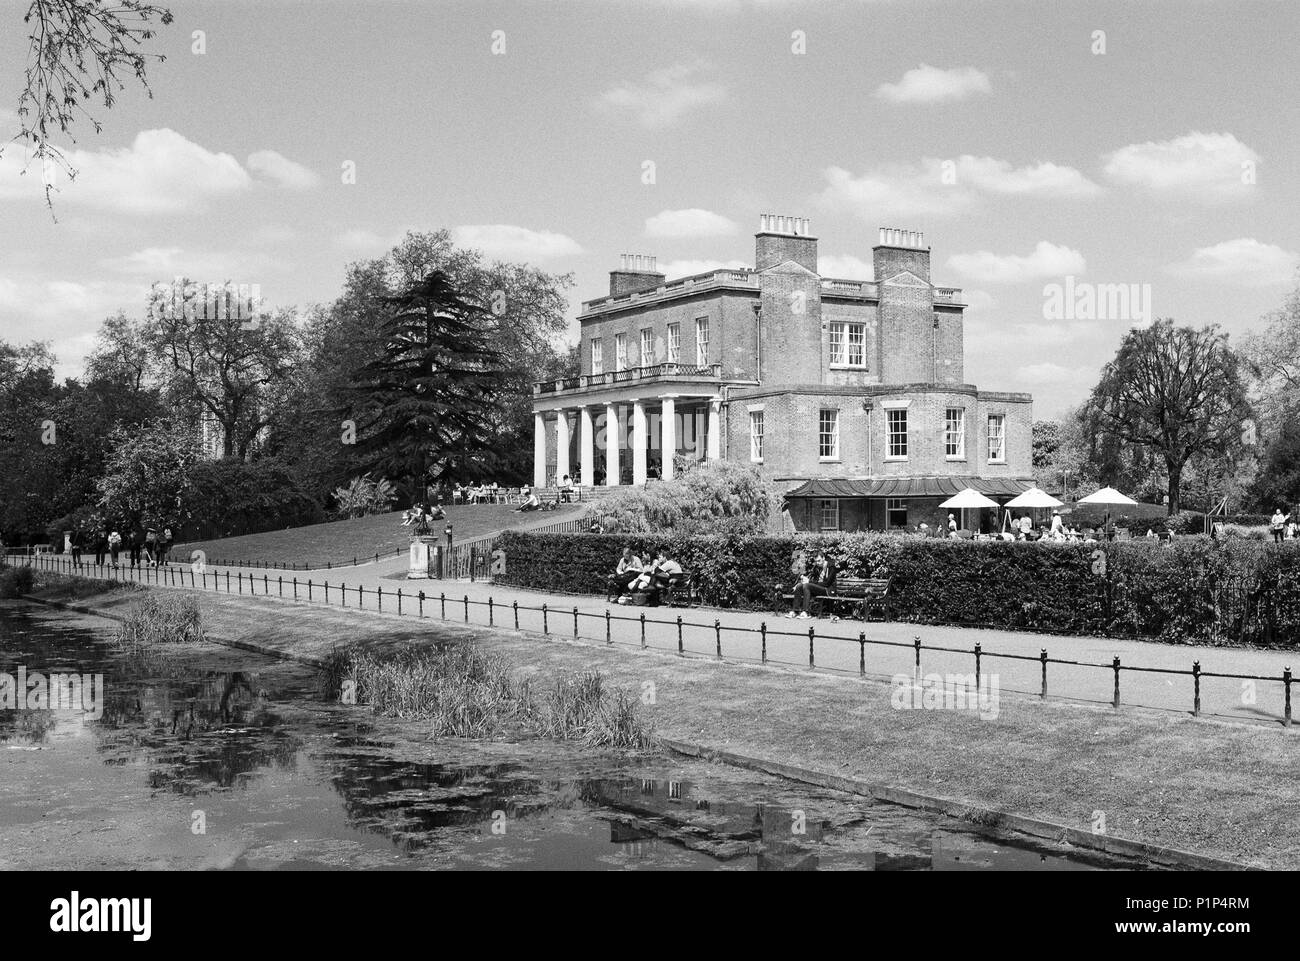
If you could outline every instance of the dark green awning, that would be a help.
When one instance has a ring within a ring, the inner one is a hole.
[[[893,498],[951,496],[967,488],[971,488],[989,497],[1014,496],[1032,487],[1035,482],[1031,479],[1007,478],[983,478],[971,476],[905,477],[874,479],[816,479],[807,481],[784,496],[788,498],[844,498],[889,497]]]

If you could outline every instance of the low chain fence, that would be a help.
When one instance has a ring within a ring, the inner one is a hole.
[[[613,613],[608,607],[601,613],[543,603],[539,606],[497,601],[490,595],[485,601],[438,592],[368,589],[362,586],[264,574],[199,569],[197,564],[131,568],[76,563],[62,556],[48,554],[25,557],[26,565],[42,571],[114,581],[326,604],[424,619],[433,618],[470,626],[507,628],[581,640],[628,645],[613,635],[614,622],[627,622],[639,627],[637,647],[662,649],[663,635],[674,638],[677,655],[698,657],[704,652],[686,649],[688,630],[694,643],[703,633],[712,648],[711,659],[723,661],[725,635],[730,659],[772,665],[804,667],[804,663],[769,657],[769,639],[783,638],[807,639],[807,669],[817,669],[817,643],[841,650],[857,644],[857,675],[866,677],[869,646],[910,649],[914,677],[921,678],[923,652],[973,656],[975,686],[978,691],[987,660],[1034,663],[1038,666],[1039,698],[1048,699],[1049,666],[1103,670],[1112,675],[1113,687],[1109,702],[1116,710],[1121,704],[1121,675],[1126,672],[1190,678],[1191,715],[1202,715],[1202,682],[1209,679],[1280,684],[1284,701],[1280,721],[1285,728],[1292,725],[1292,683],[1296,680],[1288,666],[1278,675],[1203,671],[1197,659],[1188,670],[1124,664],[1117,655],[1108,663],[1049,657],[1046,647],[1037,655],[1001,653],[987,650],[977,641],[973,649],[923,644],[919,636],[908,642],[869,638],[864,630],[853,636],[818,633],[816,624],[797,631],[769,628],[765,620],[756,628],[723,624],[720,619],[688,622],[680,613],[671,620]],[[758,641],[760,657],[736,653],[739,640]],[[480,545],[466,544],[466,548],[479,547],[480,552],[466,551],[468,557],[485,556]],[[648,641],[647,628],[660,631],[653,646]],[[1077,700],[1081,695],[1067,691],[1054,696]],[[844,674],[846,669],[824,666],[820,669]]]

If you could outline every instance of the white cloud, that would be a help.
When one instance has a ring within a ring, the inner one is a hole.
[[[853,255],[834,255],[818,254],[818,272],[823,277],[835,279],[854,280],[874,280],[873,265],[869,262]]]
[[[669,281],[692,275],[725,269],[748,269],[753,265],[739,260],[724,261],[701,259],[682,259],[667,262],[658,266],[658,271],[666,275]]]
[[[965,276],[978,279],[988,283],[1019,283],[1044,277],[1082,274],[1086,268],[1085,258],[1077,250],[1040,240],[1029,255],[1001,255],[986,251],[953,255],[947,262],[950,268]]]
[[[186,252],[182,247],[168,246],[164,247],[148,247],[120,257],[108,258],[102,262],[106,267],[129,275],[144,277],[154,282],[167,280],[183,275],[197,282],[212,283],[231,281],[238,283],[260,283],[259,276],[278,266],[267,254],[242,250],[231,252]]]
[[[1242,180],[1244,172],[1258,163],[1259,155],[1231,134],[1193,132],[1171,140],[1128,145],[1106,156],[1105,173],[1117,183],[1148,189],[1154,193],[1179,196],[1192,195],[1207,199],[1219,199],[1242,195],[1250,186]]]
[[[495,260],[533,262],[571,256],[581,253],[581,247],[577,242],[565,235],[547,231],[537,231],[514,225],[495,224],[491,225],[467,225],[453,228],[451,232],[454,241],[457,245],[479,250],[489,259]]]
[[[962,155],[954,159],[926,158],[913,165],[882,165],[857,176],[840,167],[831,167],[822,172],[828,184],[818,198],[822,206],[837,211],[847,209],[869,223],[880,224],[891,218],[955,215],[976,205],[985,195],[1016,196],[1034,199],[1081,199],[1099,194],[1102,189],[1074,168],[1045,162],[1019,167],[997,158]]]
[[[123,282],[19,281],[0,277],[0,330],[38,330],[40,339],[49,340],[58,361],[56,370],[59,377],[76,376],[80,373],[85,357],[93,347],[100,321],[121,309],[136,314],[142,313],[147,302],[148,286],[145,282]]]
[[[971,67],[945,69],[933,67],[923,63],[919,67],[906,71],[898,83],[885,83],[876,89],[877,98],[895,103],[936,103],[958,101],[977,93],[990,93],[991,87],[988,76],[978,69]]]
[[[1101,192],[1101,188],[1076,169],[1047,162],[1016,168],[1010,162],[989,157],[963,155],[955,160],[951,169],[958,184],[968,184],[980,190],[995,194],[1068,199],[1095,196]],[[941,171],[944,162],[939,161]]]
[[[51,168],[56,202],[136,215],[158,215],[205,209],[213,202],[234,196],[250,189],[255,182],[250,169],[279,186],[303,190],[317,175],[273,151],[257,151],[250,155],[248,170],[228,153],[210,151],[173,130],[164,128],[139,132],[129,147],[84,150],[75,148],[65,151],[65,157],[77,175],[71,180],[60,170]],[[0,156],[0,200],[22,199],[44,203],[40,167],[34,164],[26,176],[22,175],[27,161],[13,143]]]
[[[384,255],[401,240],[401,234],[385,237],[371,230],[360,228],[354,228],[346,231],[336,238],[335,242],[337,246],[351,253],[368,255],[376,257]]]
[[[169,129],[141,131],[129,147],[91,151],[76,149],[66,151],[67,159],[78,175],[70,182],[60,174],[56,178],[59,201],[134,214],[171,213],[204,206],[208,201],[237,193],[250,187],[252,179],[235,158],[225,153],[213,153]],[[25,163],[16,150],[7,150],[0,158],[0,199],[25,198],[45,200],[37,169],[25,179],[19,175]]]
[[[1185,279],[1220,282],[1234,286],[1261,287],[1286,284],[1291,281],[1300,259],[1300,255],[1272,244],[1265,244],[1253,238],[1239,238],[1196,250],[1186,259],[1165,267],[1168,273]]]
[[[664,238],[689,238],[727,236],[736,234],[739,230],[738,225],[729,219],[713,212],[697,208],[666,210],[645,220],[645,233],[647,237]]]
[[[319,186],[321,182],[320,176],[310,169],[287,158],[273,150],[261,150],[250,154],[247,160],[248,169],[263,178],[271,181],[277,185],[293,190],[308,190]]]
[[[695,108],[724,100],[728,93],[722,84],[697,77],[705,69],[703,64],[678,64],[649,73],[642,82],[621,84],[600,95],[599,104],[606,110],[631,112],[645,128],[656,129],[668,126]]]
[[[819,196],[818,203],[830,210],[849,210],[869,223],[879,224],[892,217],[939,216],[950,215],[968,207],[974,201],[970,192],[942,182],[937,174],[932,175],[919,168],[889,165],[855,176],[842,167],[830,167],[823,172],[828,185]]]
[[[1041,362],[1020,367],[1016,372],[1016,377],[1021,383],[1057,386],[1065,385],[1082,386],[1090,386],[1099,372],[1093,367],[1069,367],[1051,362]]]

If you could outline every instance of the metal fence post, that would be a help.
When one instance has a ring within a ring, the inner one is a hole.
[[[464,622],[469,624],[469,600],[468,595],[464,595]]]
[[[859,636],[860,652],[860,657],[859,670],[860,676],[865,676],[865,646],[866,640],[865,635],[865,631],[861,631]]]
[[[815,628],[810,625],[808,633],[809,635],[809,665],[810,669],[815,667],[814,650],[814,644]]]
[[[1120,676],[1121,662],[1119,656],[1113,658],[1112,666],[1114,673],[1114,684],[1113,707],[1118,708],[1120,701]]]
[[[761,663],[766,665],[767,659],[767,631],[766,622],[762,621],[760,624],[761,646]]]
[[[980,642],[976,642],[974,646],[975,666],[975,679],[976,689],[979,689],[981,674],[981,646]]]
[[[1194,682],[1194,701],[1193,716],[1199,716],[1201,710],[1200,679],[1201,670],[1199,661],[1194,661],[1192,671]]]
[[[921,661],[921,640],[919,636],[914,636],[914,670],[916,678],[920,679]]]
[[[278,596],[282,598],[283,596],[283,579],[282,575],[277,577],[278,587]]]
[[[574,639],[578,639],[579,635],[579,610],[577,606],[574,606],[573,610],[574,626]]]
[[[418,592],[418,602],[417,615],[420,619],[424,617],[423,611],[423,607],[425,600],[425,594],[422,590]]]
[[[544,602],[542,606],[543,620],[543,631],[545,637],[549,632],[548,623],[548,611],[547,606]]]
[[[1041,675],[1041,690],[1040,697],[1045,699],[1047,695],[1047,674],[1048,654],[1045,648],[1040,649]]]
[[[1288,727],[1292,724],[1291,692],[1292,674],[1289,666],[1284,668],[1283,677],[1285,696],[1284,719],[1284,726]]]
[[[397,612],[400,616],[402,613],[402,605],[403,593],[400,587],[397,590]]]
[[[269,582],[268,575],[264,574],[263,578],[264,584],[264,596],[269,595]]]
[[[512,604],[514,619],[514,629],[519,630],[518,607],[518,603],[515,599]]]
[[[716,658],[720,661],[722,658],[721,635],[721,630],[720,619],[715,618],[716,652]]]
[[[644,650],[646,646],[645,621],[645,614],[643,611],[640,615],[640,628],[641,646]]]
[[[609,609],[607,608],[604,615],[605,619],[606,633],[606,644],[612,644],[611,621],[611,614]]]
[[[446,619],[445,606],[446,600],[445,596],[445,592],[440,592],[440,616],[442,619]]]
[[[679,656],[684,656],[683,629],[683,623],[682,616],[679,614],[676,619],[678,650]],[[642,645],[644,648],[644,634],[642,640]]]
[[[310,578],[307,583],[308,590],[309,596],[309,603],[312,599],[313,582]]]

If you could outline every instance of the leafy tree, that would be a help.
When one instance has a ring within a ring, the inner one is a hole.
[[[274,458],[260,458],[250,462],[228,459],[197,462],[190,474],[191,486],[187,513],[193,516],[182,527],[188,537],[199,539],[226,537],[311,524],[324,520],[322,508],[304,489],[292,467]]]
[[[75,177],[76,173],[52,139],[57,135],[69,136],[77,119],[85,117],[98,133],[102,126],[89,112],[90,101],[101,101],[106,109],[112,108],[118,91],[125,89],[121,76],[128,73],[141,83],[152,98],[145,72],[150,60],[164,61],[163,55],[145,52],[141,46],[155,35],[155,26],[172,24],[172,14],[164,8],[134,0],[31,0],[22,22],[31,30],[23,88],[18,99],[19,133],[15,139],[28,145],[33,159],[46,168],[52,165]],[[53,178],[45,172],[46,199],[49,204]]]
[[[256,438],[285,408],[284,401],[301,358],[301,336],[290,310],[270,315],[260,312],[252,319],[227,311],[168,311],[154,301],[143,334],[143,342],[168,383],[168,392],[185,417],[194,418],[205,411],[215,418],[223,433],[223,456],[247,458]]]
[[[484,309],[462,298],[444,273],[435,271],[397,296],[383,298],[393,312],[379,324],[378,337],[383,345],[382,356],[355,373],[353,383],[358,454],[369,467],[397,477],[414,479],[417,494],[427,479],[437,479],[449,468],[476,462],[493,443],[492,416],[500,395],[503,376],[494,323]]]
[[[1107,364],[1085,408],[1085,420],[1100,442],[1116,444],[1122,454],[1129,444],[1164,461],[1170,514],[1179,511],[1183,470],[1194,455],[1228,457],[1239,449],[1245,420],[1250,412],[1239,358],[1228,346],[1227,337],[1215,324],[1200,330],[1175,326],[1171,319],[1159,319],[1147,328],[1130,331],[1124,338],[1114,360]]]
[[[532,382],[576,374],[576,352],[560,343],[567,328],[565,290],[573,284],[571,275],[553,275],[527,264],[489,263],[479,252],[457,248],[446,230],[410,234],[381,258],[351,264],[340,298],[308,318],[302,394],[296,404],[301,419],[271,443],[285,442],[285,454],[304,461],[319,487],[326,491],[368,466],[354,448],[338,443],[339,423],[352,402],[351,383],[357,368],[382,359],[384,344],[372,334],[388,316],[384,298],[398,295],[436,270],[444,273],[463,299],[483,308],[482,323],[491,322],[492,345],[501,355],[504,372],[497,400],[487,419],[491,442],[462,465],[448,465],[448,471],[474,470],[494,476],[503,483],[521,483],[532,477]]]
[[[192,471],[200,455],[196,434],[191,427],[177,421],[155,420],[136,430],[118,428],[109,436],[109,452],[103,476],[98,479],[99,505],[107,521],[153,526],[168,525],[178,526],[191,518]]]
[[[54,358],[43,342],[14,346],[0,339],[0,533],[8,543],[42,537],[46,524],[60,512],[55,502],[59,484],[58,458],[59,406],[64,394],[54,379]],[[45,425],[53,422],[52,433]]]

